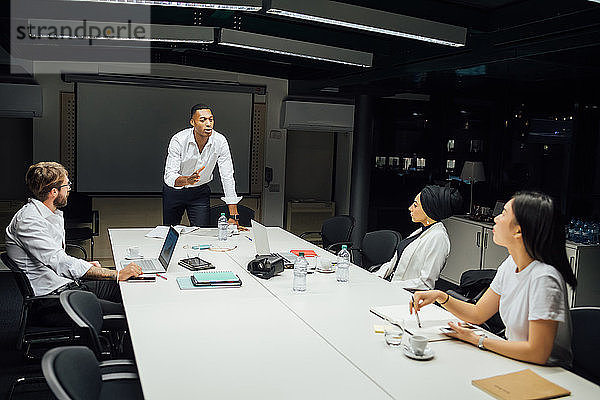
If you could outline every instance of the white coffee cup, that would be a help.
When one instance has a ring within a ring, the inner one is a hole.
[[[412,350],[414,354],[418,356],[422,356],[428,344],[428,339],[424,336],[416,335],[414,335],[410,337],[409,342]]]
[[[132,259],[136,258],[140,258],[142,257],[141,252],[139,246],[131,246],[126,249],[126,258]]]
[[[234,224],[228,224],[228,232],[231,234],[238,234],[238,225]]]

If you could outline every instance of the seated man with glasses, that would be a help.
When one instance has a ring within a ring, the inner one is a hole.
[[[141,268],[132,263],[119,271],[103,268],[98,261],[89,262],[69,255],[65,252],[65,234],[63,212],[58,209],[66,206],[71,186],[66,169],[60,164],[55,162],[40,162],[29,167],[25,177],[26,184],[34,196],[15,215],[6,230],[6,244],[7,254],[28,277],[35,295],[57,294],[68,289],[79,289],[93,292],[99,299],[104,314],[123,314],[122,300],[117,280],[126,280],[141,274]],[[63,325],[66,320],[59,317],[63,313],[59,312],[55,316],[56,308],[60,311],[59,301],[49,300],[43,303],[39,302],[38,309],[33,310],[38,320],[48,325]]]

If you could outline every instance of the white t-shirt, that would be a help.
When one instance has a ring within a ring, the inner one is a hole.
[[[570,366],[572,362],[571,339],[571,322],[566,293],[566,286],[561,274],[553,267],[538,261],[534,261],[519,273],[517,267],[511,255],[500,266],[497,273],[490,286],[492,290],[500,296],[499,309],[500,315],[506,327],[506,337],[511,341],[527,341],[529,334],[529,320],[553,320],[559,322],[552,352],[546,363],[548,365],[555,365]]]

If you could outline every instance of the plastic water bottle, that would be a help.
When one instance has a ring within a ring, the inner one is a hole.
[[[304,256],[304,253],[300,252],[294,263],[294,267],[293,290],[296,291],[302,292],[306,291],[306,280],[308,264]]]
[[[337,265],[336,278],[338,282],[348,282],[349,278],[350,254],[348,250],[346,245],[342,245],[342,249],[338,252],[338,261]]]
[[[221,241],[225,241],[227,240],[228,232],[228,224],[227,219],[225,215],[225,213],[221,213],[221,215],[218,220],[218,240]]]

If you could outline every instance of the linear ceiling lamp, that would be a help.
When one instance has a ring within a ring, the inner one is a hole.
[[[425,41],[433,43],[457,47],[464,46],[466,42],[466,28],[393,13],[375,10],[368,8],[330,1],[299,0],[271,0],[271,7],[266,12],[270,14],[316,22],[400,37]]]
[[[269,52],[284,55],[301,57],[311,59],[355,66],[366,67],[372,66],[372,54],[358,51],[312,43],[240,31],[227,29],[221,29],[221,38],[218,44],[239,48]]]
[[[262,7],[262,0],[210,0],[206,1],[198,0],[174,1],[156,0],[69,0],[73,1],[100,2],[105,3],[114,3],[132,5],[168,6],[175,7],[184,7],[199,8],[216,9],[236,11],[259,11]]]
[[[152,24],[142,24],[127,22],[113,22],[58,20],[50,20],[46,19],[36,20],[28,20],[27,34],[32,38],[63,39],[108,40],[154,42],[190,43],[201,44],[214,43],[214,28],[210,27]]]

